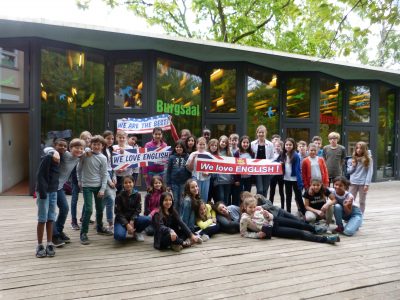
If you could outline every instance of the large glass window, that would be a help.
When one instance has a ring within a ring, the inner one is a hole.
[[[287,80],[286,101],[286,118],[306,119],[310,118],[310,103],[311,99],[310,94],[310,78],[290,78]]]
[[[80,132],[87,130],[94,134],[98,134],[104,132],[104,65],[101,58],[92,56],[87,53],[68,50],[54,49],[42,49],[41,62],[41,106],[42,122],[41,130],[43,139],[55,135],[53,131],[58,131],[71,130],[74,137],[79,136]]]
[[[127,109],[134,108],[141,108],[143,104],[143,98],[142,94],[143,90],[143,63],[140,61],[136,61],[128,63],[120,64],[116,64],[114,67],[115,80],[114,85],[114,107]]]
[[[368,131],[362,131],[350,130],[352,131],[347,131],[348,138],[347,147],[346,146],[347,151],[347,155],[351,156],[353,154],[355,147],[356,143],[360,141],[366,142],[369,148],[370,138],[370,132]]]
[[[306,142],[307,144],[310,140],[310,129],[308,128],[287,128],[286,131],[286,137],[289,138],[289,137],[294,139],[297,142],[301,141],[301,140]]]
[[[377,151],[377,178],[381,179],[394,176],[394,157],[395,121],[395,94],[393,90],[382,86],[379,93],[379,119]]]
[[[349,91],[349,121],[352,122],[366,123],[370,122],[370,88],[367,86],[358,85],[360,86],[350,86]]]
[[[225,135],[229,137],[231,133],[237,133],[236,128],[236,124],[211,124],[209,130],[210,128],[211,134],[211,138],[214,138],[219,139],[220,136]]]
[[[210,78],[210,113],[235,113],[237,108],[236,107],[236,69],[223,69],[213,69]]]
[[[20,104],[24,103],[24,52],[16,49],[4,48],[0,48],[0,104]]]
[[[157,64],[157,79],[156,86],[157,92],[156,109],[157,113],[165,113],[173,116],[172,120],[178,132],[182,129],[187,128],[196,136],[200,136],[201,132],[201,116],[202,112],[201,105],[201,97],[202,81],[199,75],[200,71],[197,66],[181,62],[163,59],[158,59]]]
[[[277,75],[272,73],[259,71],[254,69],[248,69],[247,92],[248,106],[247,110],[248,116],[247,133],[254,137],[258,125],[262,124],[266,126],[268,130],[268,135],[277,134],[279,130],[279,117],[280,113],[279,102],[279,91],[277,85]]]
[[[342,132],[342,94],[339,88],[339,83],[335,81],[327,79],[322,78],[320,81],[320,135],[323,139],[327,138],[328,134],[331,132]]]

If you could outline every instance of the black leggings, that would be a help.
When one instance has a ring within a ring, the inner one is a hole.
[[[300,220],[277,215],[274,219],[274,223],[272,231],[272,236],[286,238],[297,239],[315,242],[324,243],[327,239],[323,236],[319,236],[314,234],[315,230],[313,226],[304,222]]]
[[[171,236],[170,233],[165,234],[161,235],[160,244],[160,249],[166,249],[172,245],[173,244],[182,245],[185,240],[190,237],[182,230],[174,230],[177,235],[177,239],[174,241],[171,240]]]
[[[220,232],[220,228],[219,224],[215,224],[217,225],[210,226],[204,229],[199,232],[199,235],[207,234],[210,238],[211,237],[215,234],[216,234]]]
[[[284,190],[284,184],[283,175],[274,175],[271,180],[270,185],[270,194],[269,199],[273,204],[276,187],[277,183],[279,188],[279,193],[281,201],[281,208],[284,209],[284,203],[285,199]]]
[[[299,212],[300,210],[304,216],[305,212],[305,207],[303,202],[302,197],[301,191],[298,186],[297,181],[290,181],[284,180],[286,196],[286,209],[290,214],[291,210],[292,193],[292,189],[293,190],[295,194],[295,199]]]

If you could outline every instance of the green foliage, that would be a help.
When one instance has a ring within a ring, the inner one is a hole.
[[[128,1],[114,0],[103,0],[110,6],[125,5],[138,16],[144,18],[151,25],[160,25],[167,33],[182,37],[207,39],[259,47],[327,58],[337,56],[356,56],[361,62],[384,66],[397,64],[399,56],[399,32],[400,18],[399,14],[400,0],[340,0],[336,1],[328,0],[234,0],[132,0]],[[90,0],[77,0],[78,5],[86,10],[89,6]],[[371,51],[367,49],[372,47],[377,49],[376,57],[371,57]]]

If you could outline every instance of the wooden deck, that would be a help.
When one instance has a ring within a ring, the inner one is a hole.
[[[177,299],[181,298],[200,299],[311,299],[400,299],[400,204],[399,199],[400,182],[373,183],[368,196],[365,220],[359,232],[353,237],[342,237],[342,242],[335,246],[292,240],[274,238],[270,241],[245,239],[237,235],[220,234],[208,242],[177,253],[152,249],[152,238],[146,237],[144,244],[132,241],[121,244],[114,242],[112,238],[96,235],[92,225],[89,234],[92,244],[88,246],[79,245],[79,232],[73,232],[67,224],[66,232],[72,239],[72,243],[57,249],[56,257],[39,259],[34,256],[36,241],[36,206],[31,197],[0,197],[0,299],[142,299]]]

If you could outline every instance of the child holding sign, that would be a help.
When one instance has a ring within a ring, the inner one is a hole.
[[[148,187],[150,187],[153,176],[158,176],[163,177],[164,175],[164,164],[157,164],[155,163],[151,165],[143,168],[143,175],[145,179],[147,188]],[[166,147],[167,145],[163,140],[163,136],[162,129],[159,127],[155,127],[152,134],[153,138],[152,141],[149,142],[145,144],[145,148],[150,149],[154,149],[160,147]]]
[[[125,149],[133,149],[133,147],[127,144],[127,134],[126,132],[122,130],[118,130],[116,134],[116,139],[118,144],[113,146],[113,151],[116,151],[123,155]],[[118,194],[122,191],[123,187],[123,179],[125,176],[132,175],[133,173],[133,169],[131,168],[127,168],[125,169],[116,171],[116,175],[117,181],[116,185],[117,193]]]

